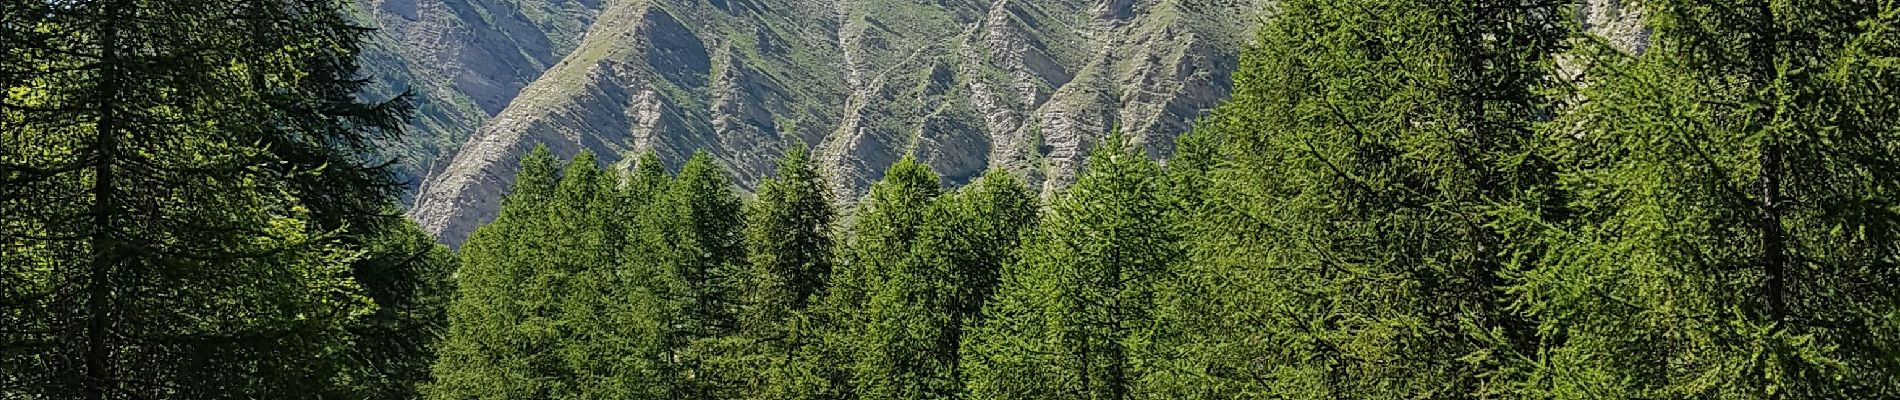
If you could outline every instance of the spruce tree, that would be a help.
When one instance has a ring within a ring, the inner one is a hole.
[[[1900,178],[1899,164],[1900,103],[1893,101],[1900,8],[1891,3],[1680,0],[1643,3],[1655,33],[1647,52],[1637,57],[1593,48],[1593,84],[1582,93],[1586,101],[1551,134],[1562,146],[1563,188],[1574,194],[1578,217],[1565,221],[1528,214],[1525,231],[1542,233],[1552,246],[1548,260],[1527,271],[1519,289],[1528,308],[1541,318],[1552,344],[1541,359],[1537,395],[1549,398],[1754,398],[1785,399],[1874,398],[1900,396],[1900,358],[1896,358],[1896,262],[1900,215],[1891,200]]]
[[[1057,198],[1032,239],[1023,248],[1020,261],[1004,269],[998,293],[986,304],[985,319],[965,339],[961,351],[968,398],[976,399],[1127,399],[1141,378],[1133,351],[1151,319],[1154,286],[1180,260],[1179,241],[1167,222],[1168,205],[1160,191],[1165,187],[1160,168],[1137,152],[1111,144],[1099,146],[1076,184]],[[1107,143],[1120,143],[1119,134]]]

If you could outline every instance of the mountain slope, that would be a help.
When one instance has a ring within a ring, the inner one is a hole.
[[[389,154],[399,159],[398,170],[403,177],[418,183],[430,173],[438,156],[458,147],[466,137],[512,101],[519,91],[576,46],[582,31],[593,22],[602,0],[560,0],[532,2],[509,0],[364,0],[358,5],[359,17],[378,31],[363,56],[364,68],[375,80],[370,97],[389,97],[406,90],[414,92],[418,108],[408,140],[392,144]]]
[[[789,145],[813,146],[841,201],[853,200],[895,160],[912,153],[941,173],[946,184],[963,184],[990,168],[1008,169],[1050,193],[1072,182],[1088,150],[1119,128],[1127,141],[1160,158],[1170,154],[1173,137],[1189,128],[1194,118],[1227,96],[1238,52],[1264,7],[1264,0],[366,0],[364,9],[382,30],[382,41],[370,49],[370,63],[388,96],[406,88],[421,95],[415,140],[397,147],[404,173],[420,182],[410,216],[445,243],[457,246],[475,226],[492,219],[514,172],[516,156],[541,143],[565,158],[585,148],[618,165],[649,149],[674,165],[698,149],[712,153],[748,188],[770,170],[771,159]],[[1640,52],[1648,36],[1639,16],[1617,0],[1589,0],[1578,11],[1584,24],[1627,51]]]
[[[444,157],[421,188],[411,216],[446,243],[458,244],[475,226],[492,219],[507,182],[513,180],[515,156],[541,143],[565,157],[587,148],[611,163],[650,149],[675,162],[702,148],[717,157],[748,187],[768,172],[772,158],[790,144],[812,145],[841,198],[853,198],[896,159],[911,153],[940,171],[951,185],[966,182],[990,168],[1007,168],[1053,190],[1074,177],[1085,151],[1118,125],[1134,143],[1160,155],[1197,114],[1226,95],[1228,77],[1248,22],[1253,5],[1191,13],[1174,0],[948,0],[920,2],[913,0],[607,0],[572,47],[482,124],[452,156]],[[502,93],[508,86],[452,80],[454,90]],[[559,51],[560,27],[521,19],[542,32]],[[529,71],[545,59],[527,57],[510,71]],[[587,4],[571,3],[568,8],[544,6],[538,9],[589,10]],[[466,95],[486,112],[483,96]],[[530,55],[541,46],[519,46]]]

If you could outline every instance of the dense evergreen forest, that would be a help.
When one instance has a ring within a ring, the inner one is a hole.
[[[619,172],[583,153],[564,163],[544,148],[527,155],[499,216],[452,255],[398,215],[400,188],[375,150],[399,137],[410,99],[365,99],[356,57],[367,33],[339,0],[6,0],[0,9],[0,363],[0,399],[1282,399],[1521,398],[1525,399],[1900,399],[1900,43],[1900,3],[1889,0],[1643,0],[1653,34],[1645,51],[1633,55],[1581,32],[1572,3],[1513,0],[1284,0],[1273,5],[1235,75],[1235,95],[1179,139],[1164,166],[1116,134],[1098,144],[1075,185],[1044,199],[1011,174],[996,171],[953,191],[926,165],[908,157],[892,166],[862,199],[841,203],[805,148],[784,153],[774,176],[745,194],[707,153],[670,167],[651,153]]]

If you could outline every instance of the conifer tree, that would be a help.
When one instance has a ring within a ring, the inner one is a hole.
[[[632,206],[637,225],[629,231],[628,252],[622,257],[635,283],[656,298],[655,319],[662,322],[659,337],[663,376],[667,377],[666,398],[710,398],[722,396],[721,390],[739,390],[723,382],[735,375],[722,370],[734,351],[720,341],[734,332],[736,301],[731,291],[731,278],[744,269],[743,208],[735,193],[727,172],[702,150],[686,162],[676,177],[667,178],[656,157],[650,153],[636,165],[635,177],[629,183],[629,197],[646,203]]]
[[[601,170],[591,152],[583,150],[568,164],[544,218],[548,225],[547,240],[538,244],[549,251],[551,275],[545,285],[551,289],[558,315],[555,349],[563,363],[553,393],[556,398],[621,398],[650,393],[660,380],[651,364],[658,360],[652,344],[660,326],[646,314],[627,306],[641,304],[646,297],[619,281],[620,253],[624,248],[625,222],[615,217],[620,202],[617,175]]]
[[[1900,358],[1896,358],[1896,256],[1900,256],[1900,215],[1892,202],[1899,181],[1900,105],[1893,100],[1900,8],[1891,2],[1681,1],[1644,2],[1655,36],[1640,58],[1596,48],[1592,85],[1583,92],[1584,104],[1551,134],[1563,147],[1563,188],[1576,196],[1577,217],[1568,221],[1527,213],[1525,231],[1543,233],[1552,247],[1548,260],[1527,272],[1519,289],[1551,340],[1533,394],[1548,398],[1753,398],[1786,399],[1877,398],[1900,395]]]
[[[698,151],[684,164],[672,186],[670,196],[675,205],[684,246],[677,251],[690,252],[683,261],[689,263],[676,269],[690,283],[692,295],[689,320],[695,337],[716,337],[734,331],[734,302],[729,281],[744,264],[746,259],[743,234],[743,208],[733,189],[728,173],[706,152]]]
[[[1024,237],[1035,231],[1038,225],[1039,199],[1022,180],[1003,170],[991,170],[974,182],[941,201],[937,211],[942,215],[931,220],[931,228],[922,240],[930,245],[920,247],[916,253],[926,263],[947,269],[946,277],[955,288],[951,294],[950,309],[957,313],[953,329],[980,321],[984,304],[995,292],[1002,267],[1017,262]],[[953,334],[952,345],[958,341]]]
[[[802,145],[792,145],[777,162],[777,176],[759,183],[756,198],[747,210],[747,234],[748,256],[752,269],[748,276],[745,312],[741,327],[760,335],[777,335],[783,329],[780,325],[821,295],[831,270],[833,220],[835,216],[829,197],[827,184],[819,174],[806,148]]]
[[[924,227],[928,205],[942,192],[937,174],[911,157],[905,157],[890,167],[860,206],[850,239],[829,285],[824,312],[827,326],[826,344],[841,357],[846,369],[840,375],[847,378],[839,392],[858,398],[910,398],[939,392],[948,382],[919,375],[924,371],[942,368],[914,349],[926,348],[916,341],[925,339],[922,330],[931,325],[928,321],[944,317],[945,313],[900,298],[908,291],[923,290],[901,286],[926,285],[930,277],[912,267],[911,249]]]
[[[917,343],[925,347],[901,350],[922,353],[941,369],[931,370],[931,378],[946,381],[933,395],[946,398],[957,396],[962,390],[961,358],[960,349],[966,327],[984,323],[983,307],[995,292],[1004,266],[1017,263],[1023,238],[1037,229],[1039,200],[1021,180],[1002,170],[991,170],[979,179],[932,204],[925,228],[912,250],[911,275],[903,277],[919,283],[900,286],[919,290],[897,292],[930,313],[943,313],[947,315],[922,321],[932,323]]]
[[[522,160],[512,191],[507,195],[496,220],[477,229],[460,250],[461,263],[455,279],[456,291],[448,310],[448,329],[433,371],[434,382],[424,390],[430,399],[489,399],[544,398],[554,395],[552,384],[560,363],[552,347],[560,339],[552,329],[557,316],[545,284],[552,268],[540,268],[550,258],[542,241],[556,239],[550,234],[546,211],[553,206],[559,177],[555,159],[545,147],[538,146]]]
[[[353,362],[350,382],[360,387],[353,391],[362,397],[374,399],[414,399],[420,396],[419,387],[429,380],[430,366],[435,362],[437,342],[447,327],[446,308],[453,294],[451,275],[457,268],[455,256],[448,248],[437,243],[413,223],[392,212],[382,226],[374,227],[362,248],[365,257],[352,265],[353,275],[362,286],[367,297],[376,305],[375,312],[357,319],[348,329],[355,339],[350,358]]]
[[[362,354],[349,347],[358,317],[374,311],[357,279],[378,239],[366,217],[386,210],[397,185],[363,156],[373,139],[392,138],[407,106],[401,101],[366,103],[359,98],[355,51],[364,31],[348,23],[341,1],[227,2],[110,0],[69,3],[12,2],[0,20],[6,55],[0,57],[0,131],[0,241],[0,326],[0,369],[10,372],[0,387],[0,397],[83,398],[369,396],[361,381],[374,378],[351,358]],[[385,294],[401,289],[385,286],[371,291]]]
[[[983,303],[993,291],[1001,264],[1012,262],[1024,228],[1035,226],[1035,198],[1021,182],[1001,171],[993,171],[968,188],[926,203],[911,244],[872,290],[865,312],[870,324],[860,338],[860,361],[854,382],[861,399],[951,398],[958,395],[961,385],[958,364],[960,340],[964,323],[977,320]]]
[[[1165,186],[1159,167],[1135,151],[1104,144],[1093,153],[1077,183],[1055,200],[1034,238],[1024,246],[1020,261],[1005,269],[997,295],[987,303],[985,319],[963,340],[962,361],[969,399],[1127,399],[1140,378],[1131,348],[1144,334],[1153,306],[1153,286],[1181,258],[1177,240],[1166,220],[1168,206],[1160,190]],[[1119,143],[1119,134],[1107,143]]]
[[[793,145],[778,161],[777,176],[759,183],[756,200],[748,204],[746,233],[750,271],[745,275],[740,326],[750,352],[757,380],[747,398],[774,399],[829,399],[829,382],[819,375],[832,360],[823,359],[818,333],[811,323],[810,305],[823,297],[832,266],[834,212],[827,191],[829,186],[819,174],[807,149],[802,145]]]
[[[1510,308],[1502,289],[1511,265],[1532,249],[1499,233],[1490,211],[1499,207],[1543,208],[1536,191],[1550,180],[1549,163],[1541,160],[1532,124],[1551,109],[1543,93],[1556,84],[1547,70],[1566,36],[1562,4],[1507,1],[1328,1],[1282,1],[1236,72],[1236,96],[1196,128],[1226,141],[1225,166],[1217,168],[1194,232],[1194,262],[1168,287],[1151,377],[1142,390],[1166,397],[1390,398],[1488,396],[1505,393],[1513,378],[1499,371],[1535,349],[1535,328]]]
[[[726,170],[713,160],[709,153],[700,150],[684,164],[671,189],[671,201],[676,202],[679,245],[675,251],[685,252],[677,259],[685,263],[674,268],[688,285],[690,295],[680,299],[687,302],[682,308],[685,312],[679,323],[686,327],[687,348],[685,354],[690,397],[703,399],[730,398],[745,390],[739,382],[756,373],[734,359],[743,355],[743,348],[736,347],[727,339],[736,332],[737,297],[734,291],[735,281],[746,265],[743,231],[743,209]]]

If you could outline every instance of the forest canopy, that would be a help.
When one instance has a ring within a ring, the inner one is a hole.
[[[794,144],[748,193],[708,151],[670,166],[654,151],[617,170],[585,150],[562,156],[542,146],[523,156],[498,216],[451,253],[399,216],[400,187],[375,149],[400,137],[410,98],[366,99],[357,60],[365,34],[340,1],[102,0],[10,3],[0,28],[0,399],[264,398],[595,399],[1167,399],[1627,398],[1900,399],[1900,96],[1900,3],[1855,1],[1660,0],[1640,2],[1651,36],[1642,50],[1616,48],[1578,24],[1578,3],[1483,0],[1283,0],[1272,5],[1233,75],[1234,95],[1175,140],[1168,161],[1150,159],[1139,139],[1107,131],[1072,186],[1041,193],[1022,177],[999,169],[953,189],[918,155],[896,161],[861,199],[838,199],[811,149]]]

